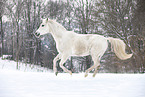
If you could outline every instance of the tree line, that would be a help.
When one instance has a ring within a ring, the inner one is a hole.
[[[57,51],[55,46],[55,42],[50,34],[47,35],[40,39],[36,38],[33,33],[37,30],[41,22],[41,18],[48,18],[55,19],[64,26],[67,30],[71,30],[81,34],[98,34],[102,35],[106,37],[110,37],[119,38],[123,40],[127,46],[126,49],[128,53],[133,53],[133,57],[130,59],[122,61],[123,60],[119,60],[111,50],[110,43],[108,49],[102,59],[101,64],[100,72],[112,72],[119,73],[129,72],[138,73],[136,72],[145,73],[145,63],[144,59],[145,53],[145,17],[144,19],[145,11],[145,0],[96,0],[51,0],[0,0],[0,37],[1,35],[0,42],[0,56],[7,55],[12,55],[11,59],[17,61],[17,69],[19,69],[19,62],[21,62],[40,65],[47,68],[52,69],[53,58],[57,55]],[[89,68],[93,63],[90,56],[84,57],[70,57],[65,64],[67,68],[72,70],[72,72],[82,72]],[[61,70],[58,64],[58,70],[61,71]]]

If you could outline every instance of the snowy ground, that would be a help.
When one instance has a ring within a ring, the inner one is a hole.
[[[87,78],[84,78],[84,74],[83,73],[73,74],[71,77],[69,74],[65,73],[59,73],[57,77],[52,73],[46,70],[41,70],[45,68],[41,68],[35,67],[33,70],[29,69],[22,65],[20,70],[15,70],[15,64],[17,64],[13,61],[3,60],[0,59],[0,97],[145,97],[145,74],[97,74],[95,78],[93,78],[91,73]],[[42,72],[36,72],[38,71],[44,71]]]

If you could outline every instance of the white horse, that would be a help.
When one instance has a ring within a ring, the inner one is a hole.
[[[72,31],[68,31],[60,24],[54,20],[49,19],[47,18],[48,19],[43,19],[43,20],[39,28],[35,33],[35,34],[38,38],[42,35],[44,35],[48,33],[51,33],[54,38],[54,39],[56,42],[56,47],[59,53],[54,59],[53,62],[53,69],[57,76],[57,73],[56,62],[61,59],[59,66],[66,72],[70,73],[72,76],[72,72],[63,66],[63,65],[70,55],[71,56],[84,56],[91,55],[94,65],[87,69],[85,73],[85,77],[87,77],[89,72],[93,69],[95,69],[93,76],[94,78],[100,65],[100,60],[103,55],[105,52],[108,46],[108,40],[111,44],[112,48],[114,51],[117,57],[123,60],[130,58],[133,55],[131,54],[127,54],[125,51],[125,44],[122,40],[114,38],[106,38],[103,36],[95,34],[79,34],[75,33]]]

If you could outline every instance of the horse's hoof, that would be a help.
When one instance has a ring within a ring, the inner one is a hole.
[[[97,76],[95,75],[97,74],[93,74],[93,77]]]
[[[55,72],[56,77],[58,74],[58,72]]]
[[[97,69],[101,68],[100,67],[100,65],[96,67],[98,68]]]
[[[72,75],[72,72],[70,72],[70,75]]]
[[[89,74],[85,74],[85,77],[89,76],[87,75]]]

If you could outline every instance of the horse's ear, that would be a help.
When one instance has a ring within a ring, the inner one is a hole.
[[[47,23],[49,19],[47,17],[46,21]]]
[[[43,18],[40,18],[40,21],[43,21]]]

